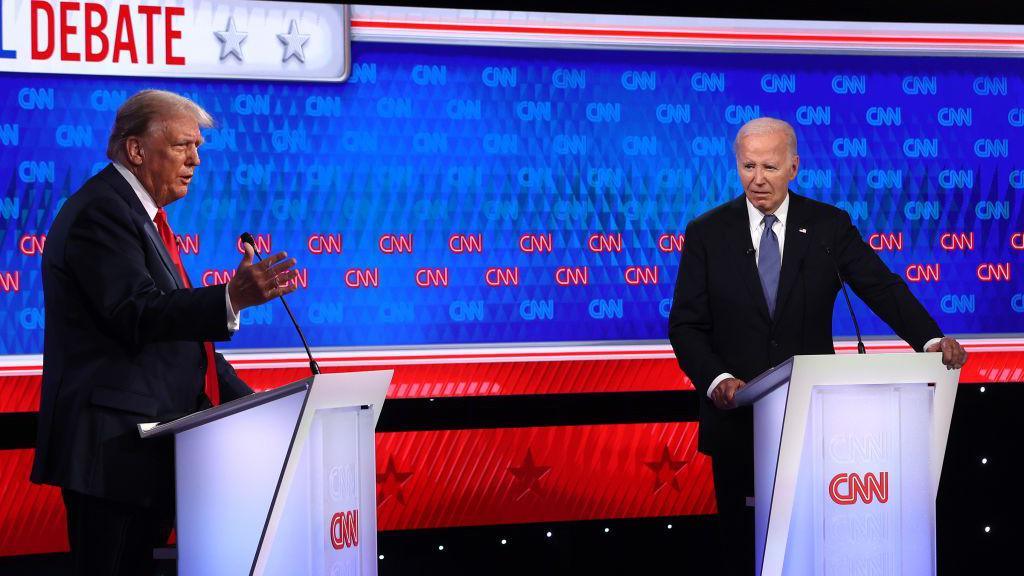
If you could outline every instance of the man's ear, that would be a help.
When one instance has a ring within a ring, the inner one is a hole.
[[[144,147],[141,139],[137,137],[130,137],[125,140],[124,146],[128,163],[134,166],[140,166],[143,162],[145,153],[144,152]]]

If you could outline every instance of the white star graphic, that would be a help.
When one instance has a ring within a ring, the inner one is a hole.
[[[243,57],[241,45],[247,38],[247,33],[238,31],[235,27],[233,17],[229,17],[227,28],[223,31],[214,31],[215,36],[220,40],[222,44],[220,56],[220,60],[224,60],[229,56],[234,55],[239,62],[243,61]]]
[[[290,22],[288,34],[278,34],[277,36],[281,43],[285,45],[285,50],[282,62],[286,61],[293,56],[297,58],[300,62],[304,62],[304,53],[303,46],[309,39],[311,35],[299,34],[296,21],[294,19]]]

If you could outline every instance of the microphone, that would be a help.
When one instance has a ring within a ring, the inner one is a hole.
[[[319,367],[312,354],[305,337],[290,308],[283,295],[279,297],[300,338],[306,353],[309,359],[309,363],[312,374],[317,375],[321,373]],[[249,232],[244,232],[239,236],[242,242],[251,246],[258,262],[262,260],[257,250],[253,236]]]
[[[749,248],[745,251],[745,255],[752,255],[755,253],[755,249],[752,247],[750,248]]]
[[[858,354],[866,354],[865,346],[862,340],[861,334],[855,313],[851,303],[846,284],[841,274],[837,264],[834,258],[830,247],[822,243],[822,247],[832,263],[842,288],[843,292],[855,329],[858,342]]]

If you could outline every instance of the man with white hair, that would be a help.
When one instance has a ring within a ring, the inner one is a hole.
[[[733,144],[743,195],[698,217],[687,226],[669,322],[669,337],[680,365],[700,393],[699,450],[711,456],[721,531],[723,573],[750,575],[754,568],[753,509],[747,503],[753,495],[753,431],[751,407],[736,408],[733,397],[751,378],[797,354],[834,354],[832,327],[833,308],[840,287],[836,266],[858,296],[916,351],[941,351],[948,368],[961,368],[968,355],[955,339],[946,337],[900,277],[892,273],[858,233],[846,212],[788,191],[800,167],[794,128],[782,120],[760,117],[742,126]]]
[[[75,575],[142,575],[152,573],[153,547],[166,542],[174,523],[173,446],[170,439],[142,441],[136,424],[149,421],[166,421],[252,392],[210,343],[229,339],[238,328],[240,311],[294,290],[295,260],[280,252],[255,265],[248,245],[233,278],[225,286],[193,287],[185,270],[164,207],[185,197],[199,162],[200,128],[212,125],[210,115],[192,101],[170,92],[147,90],[131,96],[118,110],[106,151],[112,163],[87,181],[62,207],[49,230],[42,265],[46,317],[41,404],[32,481],[61,486]]]

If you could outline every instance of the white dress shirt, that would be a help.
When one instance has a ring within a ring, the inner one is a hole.
[[[746,205],[752,243],[755,251],[755,261],[758,262],[760,253],[759,248],[761,237],[764,231],[764,213],[750,203],[748,198]],[[787,194],[784,200],[774,214],[777,218],[772,227],[778,239],[781,264],[784,253],[786,223],[788,216],[788,210],[791,197]],[[713,380],[706,393],[707,397],[711,398],[713,390],[724,380],[735,377],[729,373],[722,373]],[[924,349],[926,349],[942,339],[934,337],[925,344]]]
[[[755,261],[759,263],[761,237],[764,231],[764,220],[765,214],[755,207],[747,200],[746,205],[751,236],[752,244],[755,251]],[[790,198],[788,194],[774,214],[778,219],[773,223],[772,229],[775,233],[778,239],[781,264],[784,253],[786,222],[788,218],[788,210],[790,202]]]
[[[129,184],[138,197],[155,228],[155,218],[159,208],[153,199],[143,186],[136,176],[124,166],[117,162],[113,162],[113,165]],[[227,317],[227,327],[230,332],[236,332],[240,326],[240,319],[238,313],[233,309],[227,289],[225,289],[225,297]]]

